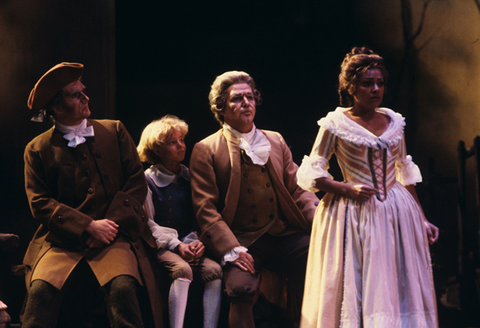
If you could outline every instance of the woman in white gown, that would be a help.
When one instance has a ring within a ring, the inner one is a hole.
[[[421,175],[418,168],[406,154],[403,128],[405,124],[403,116],[386,108],[379,108],[383,95],[388,76],[382,58],[365,47],[353,49],[344,59],[339,77],[339,91],[341,104],[349,107],[339,107],[318,122],[320,129],[310,156],[305,156],[297,174],[299,186],[314,192],[321,190],[327,192],[317,210],[313,224],[307,268],[302,314],[301,327],[306,328],[368,327],[391,328],[438,327],[436,304],[428,244],[437,241],[439,229],[427,221],[420,206],[414,187],[417,182],[421,182]],[[328,171],[328,161],[334,153],[344,176],[344,182],[334,181]]]

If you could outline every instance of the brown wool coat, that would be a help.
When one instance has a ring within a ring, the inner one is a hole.
[[[193,149],[190,162],[190,175],[194,213],[198,222],[201,232],[200,240],[204,243],[206,247],[217,259],[221,259],[227,252],[240,245],[230,228],[233,220],[240,195],[241,165],[240,140],[224,129],[220,130],[196,144]],[[298,166],[293,162],[291,152],[281,135],[276,132],[262,130],[271,144],[270,158],[266,164],[277,195],[280,208],[287,221],[291,225],[309,233],[319,200],[314,193],[305,191],[297,185],[296,174]],[[284,306],[281,282],[280,278],[267,270],[262,275],[260,282],[260,291],[272,302]]]
[[[190,176],[194,211],[201,230],[201,240],[206,246],[218,259],[235,247],[240,245],[230,229],[234,216],[240,194],[241,162],[239,145],[240,141],[226,130],[222,129],[196,144],[192,152],[190,163]],[[310,232],[312,222],[317,205],[319,201],[315,194],[303,190],[296,184],[296,173],[298,166],[293,162],[290,150],[281,135],[276,132],[261,130],[267,137],[271,144],[270,158],[266,165],[269,170],[271,180],[276,192],[281,210],[289,224],[306,232]]]
[[[142,207],[147,192],[147,188],[142,165],[139,159],[134,142],[121,122],[108,120],[88,120],[88,125],[93,125],[95,136],[75,148],[67,147],[67,142],[59,131],[52,128],[32,140],[26,147],[24,156],[26,192],[33,217],[41,223],[27,250],[24,261],[27,268],[26,277],[27,291],[33,278],[37,277],[47,281],[56,287],[61,288],[71,271],[84,256],[102,286],[120,274],[130,274],[137,278],[140,284],[146,285],[154,315],[155,327],[162,327],[161,301],[147,253],[157,248],[147,224],[147,219]],[[89,250],[85,243],[86,237],[85,228],[91,221],[105,218],[115,221],[119,226],[118,236],[113,243],[101,249]],[[56,275],[50,275],[49,270],[55,271]]]

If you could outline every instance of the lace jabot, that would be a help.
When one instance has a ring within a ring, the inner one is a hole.
[[[240,140],[239,148],[245,151],[245,152],[250,158],[254,164],[261,165],[265,165],[269,158],[271,149],[271,145],[270,142],[264,134],[259,130],[254,125],[252,130],[248,133],[241,133],[234,129],[226,123],[222,126]]]
[[[405,119],[399,114],[387,108],[376,108],[377,111],[387,115],[390,117],[390,121],[389,126],[385,132],[379,137],[375,135],[351,119],[346,116],[344,112],[350,110],[350,108],[341,107],[337,107],[335,111],[329,112],[326,117],[323,118],[318,121],[318,125],[322,127],[341,139],[346,140],[357,145],[363,145],[374,148],[386,148],[383,145],[393,146],[402,140],[403,134],[403,129],[405,125]]]

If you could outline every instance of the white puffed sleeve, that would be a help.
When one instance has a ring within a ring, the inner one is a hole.
[[[312,192],[316,192],[320,191],[315,187],[315,179],[320,178],[326,177],[330,179],[334,179],[328,172],[329,165],[328,161],[324,158],[317,155],[307,156],[305,155],[302,161],[302,163],[297,172],[297,184],[303,189]]]
[[[304,156],[301,164],[297,172],[297,184],[303,189],[312,192],[318,192],[319,190],[315,188],[316,182],[315,180],[319,178],[324,178],[334,179],[328,172],[329,166],[329,160],[334,151],[336,138],[332,133],[320,126],[320,128],[313,147],[310,156]]]
[[[411,155],[406,155],[406,150],[405,141],[403,138],[401,145],[399,156],[396,162],[395,169],[396,167],[396,180],[400,182],[403,186],[416,185],[416,183],[422,182],[422,176],[419,168],[413,161]]]

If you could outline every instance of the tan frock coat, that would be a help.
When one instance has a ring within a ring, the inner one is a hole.
[[[32,140],[25,148],[25,178],[26,192],[33,217],[41,223],[27,250],[25,257],[27,290],[34,279],[42,279],[60,289],[71,272],[81,259],[85,258],[102,286],[116,276],[126,274],[135,277],[141,285],[146,285],[152,308],[156,309],[154,317],[156,327],[162,327],[160,299],[147,252],[157,249],[147,224],[147,218],[142,207],[147,191],[143,168],[138,156],[134,142],[121,122],[108,120],[88,120],[88,125],[93,125],[95,136],[88,138],[86,142],[74,148],[67,147],[67,142],[59,131],[52,128]],[[119,225],[119,232],[116,239],[111,244],[99,249],[88,249],[85,243],[86,237],[85,228],[92,220],[108,218]]]
[[[201,231],[200,239],[211,253],[218,259],[222,258],[225,254],[240,244],[230,228],[234,217],[240,195],[241,165],[240,140],[224,128],[196,144],[192,152],[190,163],[190,174],[194,212]],[[271,144],[270,158],[266,164],[271,180],[276,192],[281,211],[289,224],[306,232],[310,232],[315,211],[319,201],[315,194],[305,191],[298,186],[296,180],[297,165],[293,162],[291,152],[281,135],[276,132],[262,130]],[[272,291],[281,289],[261,286],[262,291]],[[271,300],[277,296],[271,295],[265,295]]]

